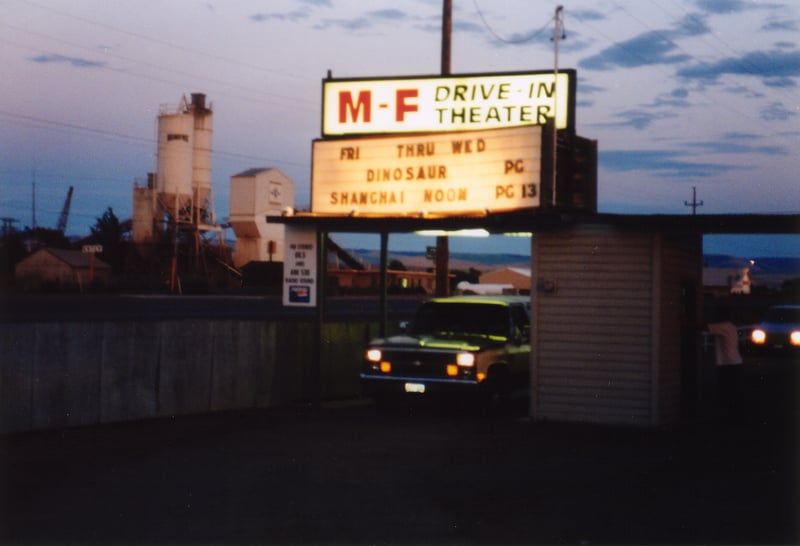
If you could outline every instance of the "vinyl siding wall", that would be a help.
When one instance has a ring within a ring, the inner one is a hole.
[[[662,235],[616,232],[609,227],[591,226],[576,228],[567,232],[537,234],[533,239],[532,257],[534,265],[532,299],[534,322],[532,361],[532,415],[538,419],[640,425],[651,425],[673,419],[680,398],[675,382],[679,375],[675,363],[666,362],[669,370],[664,370],[665,358],[673,361],[673,355],[661,350],[665,341],[663,324],[674,322],[672,317],[662,317],[661,290],[664,281]],[[537,283],[554,286],[554,291],[537,290]]]

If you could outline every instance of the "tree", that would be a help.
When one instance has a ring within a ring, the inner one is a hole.
[[[405,271],[407,270],[404,264],[400,261],[396,259],[393,259],[388,263],[387,268],[388,270],[397,271]]]
[[[94,243],[103,245],[103,250],[100,256],[105,261],[110,264],[115,272],[119,272],[121,268],[124,254],[123,243],[123,239],[125,232],[124,227],[115,214],[112,207],[108,207],[101,217],[97,218],[95,224],[91,229],[91,239]]]
[[[124,232],[121,224],[114,212],[112,207],[108,207],[101,217],[97,218],[95,226],[91,227],[91,232],[93,236],[97,238],[102,242],[109,241],[121,241]]]

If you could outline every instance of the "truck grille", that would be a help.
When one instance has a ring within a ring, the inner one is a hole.
[[[384,353],[383,359],[392,363],[392,371],[390,375],[394,375],[408,377],[433,378],[446,376],[446,364],[455,362],[455,355],[451,352],[424,352],[424,353],[412,351],[389,351]]]

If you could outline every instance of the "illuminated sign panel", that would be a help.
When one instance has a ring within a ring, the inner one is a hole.
[[[487,210],[496,211],[539,206],[542,129],[539,125],[506,129],[420,135],[327,140],[318,140],[313,142],[312,212],[324,214],[363,214],[392,216],[423,214],[450,214]]]
[[[574,130],[575,90],[575,70],[559,72],[556,86],[552,72],[518,74],[430,77],[363,80],[323,80],[323,111],[322,136],[332,136],[476,130],[543,124],[556,113],[558,129]]]
[[[315,307],[317,291],[317,245],[316,232],[314,228],[291,226],[286,225],[285,231],[283,295],[283,306]]]

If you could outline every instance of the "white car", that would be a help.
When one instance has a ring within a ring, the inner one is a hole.
[[[782,352],[786,353],[794,351],[800,352],[800,305],[777,305],[768,309],[760,323],[753,329],[750,335],[750,342],[755,349],[773,352]]]

